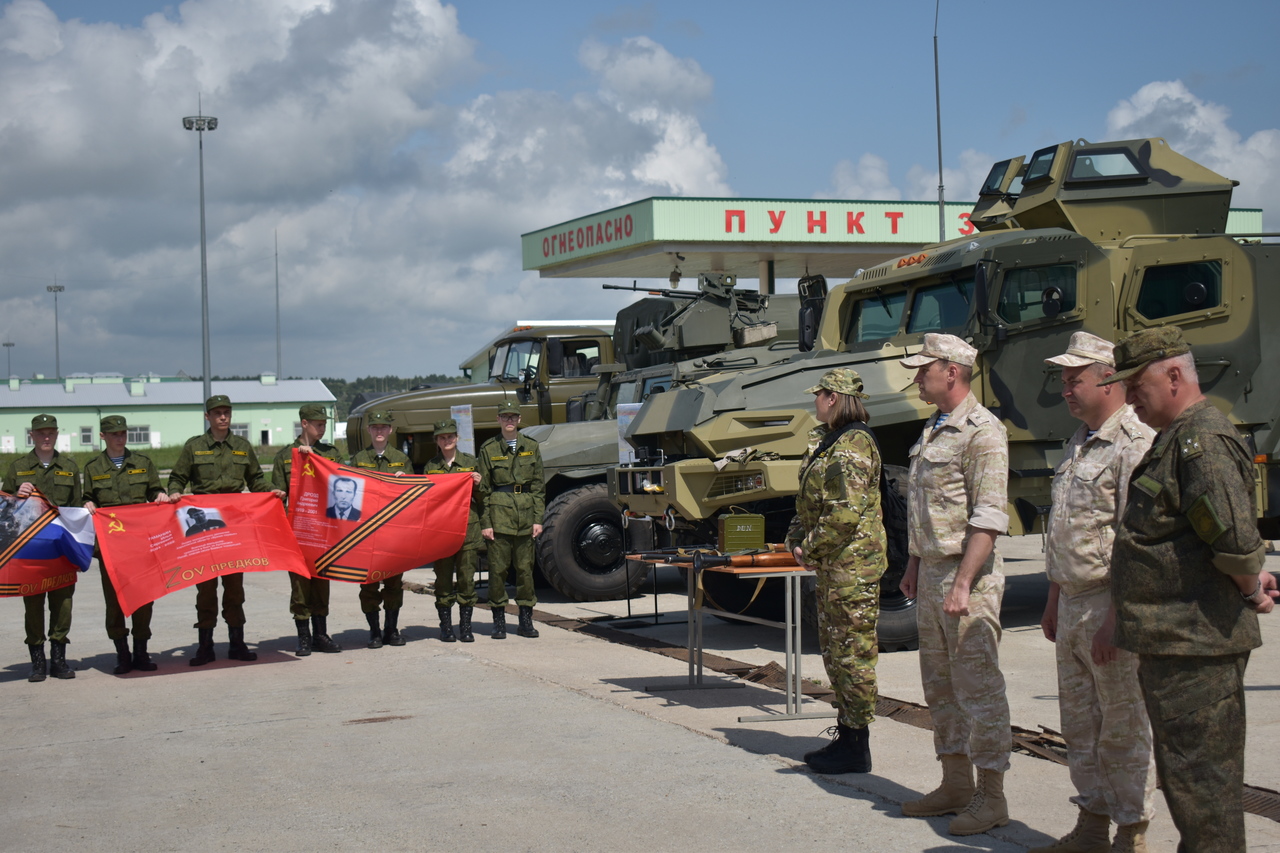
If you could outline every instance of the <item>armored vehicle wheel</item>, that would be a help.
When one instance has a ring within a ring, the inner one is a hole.
[[[594,601],[624,598],[633,594],[648,576],[649,564],[633,561],[628,574],[625,556],[625,537],[618,508],[609,500],[607,486],[602,483],[594,483],[562,493],[547,506],[544,516],[544,530],[537,543],[538,560],[542,573],[550,585],[569,598],[579,601]]]

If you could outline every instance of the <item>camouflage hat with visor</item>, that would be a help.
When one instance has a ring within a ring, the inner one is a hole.
[[[1152,362],[1187,354],[1192,350],[1183,337],[1180,328],[1175,326],[1163,326],[1138,331],[1116,345],[1114,349],[1116,373],[1102,381],[1098,385],[1106,385],[1125,380],[1135,375]]]
[[[904,367],[915,369],[925,366],[937,360],[943,360],[969,367],[974,366],[978,351],[963,340],[953,335],[936,333],[929,333],[924,335],[922,350],[917,354],[904,359],[899,363]]]
[[[300,418],[304,420],[323,421],[328,421],[328,414],[326,410],[323,406],[316,404],[307,404],[300,407],[299,412]]]
[[[391,413],[385,410],[376,410],[369,413],[366,420],[366,424],[370,426],[380,424],[393,425],[393,419]]]
[[[31,424],[31,430],[50,428],[56,429],[58,426],[56,417],[49,414],[40,414],[33,417]]]
[[[1045,359],[1045,363],[1067,367],[1084,367],[1095,363],[1115,367],[1114,345],[1108,341],[1083,331],[1077,331],[1072,335],[1066,352],[1061,355]]]
[[[127,424],[125,416],[115,415],[111,415],[102,418],[100,422],[100,430],[103,434],[127,431]]]
[[[458,432],[457,424],[455,419],[444,419],[435,423],[433,428],[433,432],[435,436],[447,435],[451,434],[456,435]]]
[[[816,385],[806,390],[807,394],[816,394],[821,391],[826,390],[865,399],[869,396],[863,392],[863,382],[857,372],[850,368],[836,368],[825,373]]]
[[[497,413],[499,416],[509,414],[520,415],[521,413],[519,402],[512,400],[505,400],[499,405]]]

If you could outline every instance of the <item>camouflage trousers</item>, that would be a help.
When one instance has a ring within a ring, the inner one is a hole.
[[[1235,853],[1246,849],[1242,799],[1246,724],[1244,678],[1249,652],[1222,656],[1190,656],[1140,655],[1138,672],[1153,731],[1158,776],[1173,820],[1182,838],[1177,850],[1195,853]]]
[[[295,621],[308,621],[312,616],[327,617],[330,607],[330,580],[322,578],[309,578],[290,572],[289,577],[291,590],[290,601],[290,611]]]
[[[26,642],[29,645],[43,645],[46,639],[44,610],[47,598],[49,612],[48,639],[60,643],[69,643],[68,636],[72,618],[72,602],[76,584],[43,593],[37,593],[23,597],[25,616]]]
[[[1070,775],[1078,794],[1070,800],[1090,813],[1109,816],[1118,826],[1151,820],[1154,812],[1155,769],[1150,725],[1138,681],[1138,657],[1121,649],[1116,660],[1099,666],[1092,661],[1092,639],[1106,618],[1111,604],[1110,587],[1104,586],[1069,596],[1064,589],[1059,598],[1056,647],[1061,729],[1067,744]]]
[[[100,568],[105,606],[105,625],[108,637],[113,640],[126,638],[129,634],[126,620],[109,576],[105,569]],[[138,608],[132,615],[133,637],[139,640],[149,640],[152,635],[150,627],[153,611],[153,603],[148,603]]]
[[[879,579],[882,569],[877,566],[870,574],[858,565],[816,567],[818,634],[825,668],[835,696],[832,703],[837,710],[839,723],[854,728],[867,727],[874,719],[877,696],[876,667],[878,659],[876,625],[879,612]]]
[[[921,560],[918,581],[917,608],[922,686],[933,724],[935,748],[938,755],[967,754],[975,766],[999,772],[1007,771],[1012,744],[1010,718],[1004,679],[999,667],[998,648],[1001,632],[999,616],[1004,587],[1001,558],[994,551],[972,585],[968,604],[969,616],[949,617],[942,608],[960,562],[961,557]]]
[[[379,606],[388,611],[401,609],[403,605],[403,574],[397,574],[382,580],[360,585],[358,599],[363,613],[375,613],[379,611]]]
[[[464,548],[452,556],[435,560],[433,566],[435,577],[434,591],[437,608],[447,608],[452,606],[455,602],[463,606],[475,606],[478,601],[475,584],[475,576],[479,559],[479,551],[475,548]]]
[[[221,615],[228,627],[243,627],[245,623],[244,608],[245,596],[242,572],[220,575],[222,586],[222,606]],[[212,629],[217,627],[218,607],[218,589],[219,577],[196,584],[196,599],[197,621],[193,627],[200,629]]]

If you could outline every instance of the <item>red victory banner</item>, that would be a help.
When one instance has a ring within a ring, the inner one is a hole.
[[[87,570],[92,560],[94,536],[89,511],[82,508],[59,508],[51,504],[37,490],[28,497],[20,498],[0,492],[0,597],[33,595],[74,585],[78,573]]]
[[[172,592],[224,575],[243,572],[287,570],[305,575],[307,569],[278,498],[268,492],[208,495],[186,495],[174,504],[152,503],[99,508],[94,515],[94,524],[105,565],[124,613],[129,615],[142,606]]]
[[[312,570],[310,576],[355,583],[373,583],[458,552],[465,538],[472,484],[471,474],[397,476],[348,467],[296,449],[293,453],[289,513],[297,543]]]

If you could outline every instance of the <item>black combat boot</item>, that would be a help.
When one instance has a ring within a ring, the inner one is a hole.
[[[324,653],[340,653],[343,649],[327,634],[327,616],[311,616],[313,628],[313,647],[316,651]]]
[[[198,628],[198,646],[195,654],[188,664],[192,666],[201,666],[213,662],[216,658],[213,640],[213,628]]]
[[[806,763],[816,772],[825,774],[862,773],[869,773],[872,767],[869,746],[869,731],[867,727],[855,728],[839,724],[835,738],[828,747],[805,756]]]
[[[535,638],[539,637],[539,632],[534,626],[532,614],[533,606],[522,606],[518,607],[518,634],[523,637],[530,638]]]
[[[377,610],[365,614],[370,628],[370,641],[366,648],[373,649],[377,649],[384,646],[382,632],[379,626],[379,614]]]
[[[158,669],[157,664],[152,661],[147,651],[148,639],[140,639],[135,636],[134,641],[134,650],[132,664],[133,670],[150,672]]]
[[[491,609],[493,625],[491,635],[493,639],[506,639],[505,608],[496,607]]]
[[[298,637],[298,642],[296,650],[296,656],[300,657],[309,656],[312,652],[313,639],[309,620],[305,619],[303,620],[295,620]]]
[[[464,643],[469,643],[474,642],[474,637],[472,631],[472,619],[473,607],[468,605],[460,605],[459,610],[459,622],[458,627],[459,639]]]
[[[51,640],[50,644],[51,652],[50,657],[49,676],[60,679],[71,679],[75,677],[75,672],[66,664],[65,653],[66,644]]]
[[[229,659],[243,661],[253,661],[257,659],[257,654],[249,650],[244,640],[244,627],[232,627],[228,626],[229,646],[228,655]]]
[[[440,623],[440,638],[442,642],[452,643],[456,641],[451,622],[451,607],[447,606],[437,606],[437,611]]]
[[[383,635],[384,642],[388,645],[393,646],[402,646],[407,643],[403,638],[398,630],[398,620],[399,608],[395,609],[386,609],[385,614],[385,623]]]
[[[46,679],[48,671],[48,666],[44,651],[43,643],[38,645],[29,645],[29,649],[32,665],[32,669],[28,679],[29,682],[40,682]]]
[[[117,656],[117,663],[113,670],[113,674],[119,675],[126,674],[132,670],[132,660],[127,637],[122,637],[114,640]]]

